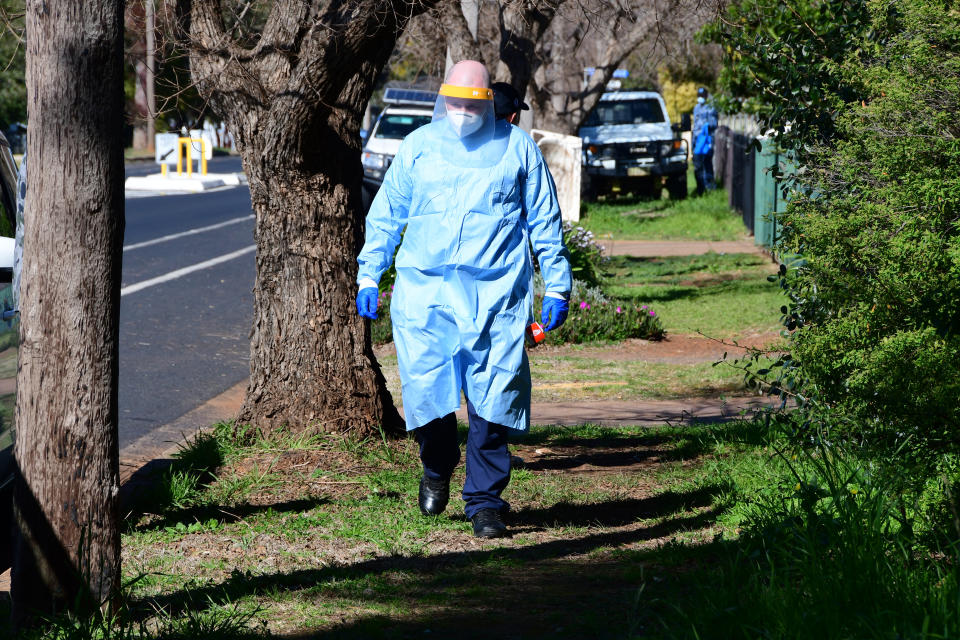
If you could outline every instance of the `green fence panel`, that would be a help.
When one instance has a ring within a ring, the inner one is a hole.
[[[778,237],[778,214],[786,211],[787,199],[783,191],[783,176],[788,176],[796,170],[790,154],[781,153],[774,145],[765,143],[763,149],[757,153],[755,168],[755,187],[754,230],[755,244],[772,249],[776,244]]]
[[[769,248],[773,247],[776,236],[776,214],[779,196],[777,182],[774,177],[774,171],[779,157],[772,145],[764,144],[762,150],[758,151],[756,157],[754,186],[755,190],[754,199],[754,240],[756,245]]]

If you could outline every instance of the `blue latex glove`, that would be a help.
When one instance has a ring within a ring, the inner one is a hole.
[[[545,331],[550,331],[560,327],[565,321],[567,317],[569,309],[569,304],[567,300],[556,298],[549,296],[544,296],[541,317],[541,322],[544,326]]]
[[[359,315],[365,318],[372,319],[377,319],[378,298],[379,292],[377,288],[370,287],[359,290],[356,300],[356,304]]]

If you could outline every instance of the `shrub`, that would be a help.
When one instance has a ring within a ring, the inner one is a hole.
[[[612,341],[634,338],[658,340],[663,337],[664,331],[660,317],[649,305],[638,304],[634,301],[607,297],[599,287],[592,286],[575,278],[572,287],[568,320],[558,329],[546,334],[545,344],[579,343],[597,341]],[[542,279],[538,273],[534,279],[534,319],[539,321],[545,287]]]
[[[959,568],[939,554],[918,553],[901,480],[820,437],[812,446],[780,450],[779,467],[785,471],[774,486],[757,491],[741,525],[739,542],[726,562],[718,563],[719,579],[703,592],[705,602],[689,613],[696,638],[756,637],[761,638],[953,638],[960,628],[957,606]],[[784,445],[782,437],[771,442],[774,448]]]
[[[392,300],[393,286],[392,284],[385,290],[380,291],[378,299],[378,309],[377,311],[378,319],[371,322],[372,343],[377,345],[391,342],[393,340],[392,331],[392,322],[390,312],[390,304]]]
[[[557,329],[546,334],[545,343],[549,344],[578,343],[597,341],[614,341],[635,338],[658,340],[664,336],[664,330],[660,318],[653,309],[646,305],[637,306],[631,302],[613,300],[593,303],[583,299],[574,298],[571,302],[569,315],[565,323]],[[535,298],[535,318],[539,320],[542,296],[538,294]]]
[[[599,285],[601,268],[606,260],[603,255],[604,247],[597,242],[593,233],[578,225],[574,226],[571,222],[563,222],[563,239],[569,253],[573,278],[593,286]]]
[[[797,178],[797,189],[782,222],[782,249],[802,254],[805,259],[786,280],[794,299],[787,312],[794,331],[792,354],[807,382],[808,390],[848,419],[858,436],[881,442],[910,438],[913,448],[955,446],[960,422],[960,198],[960,131],[955,114],[960,110],[960,15],[928,0],[898,2],[895,17],[878,8],[875,29],[892,33],[885,47],[866,63],[851,53],[841,72],[861,85],[866,99],[845,105],[836,118],[837,136],[831,144],[813,148],[808,168]]]

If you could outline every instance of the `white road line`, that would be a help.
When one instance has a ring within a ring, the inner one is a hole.
[[[121,288],[121,296],[125,296],[153,286],[174,280],[194,272],[202,270],[231,260],[256,250],[255,244],[251,246],[199,263],[170,272],[166,274]]]
[[[253,219],[255,215],[251,215],[239,217],[215,224],[169,235],[138,243],[127,245],[123,247],[123,251],[128,251],[168,241],[187,236],[202,233]]]

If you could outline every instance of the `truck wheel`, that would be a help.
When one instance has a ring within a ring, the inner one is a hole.
[[[666,186],[671,200],[685,200],[688,196],[688,189],[686,172],[670,176],[667,180]]]
[[[633,178],[629,180],[629,189],[635,197],[643,199],[658,199],[658,187],[660,183],[659,178],[645,177]]]

